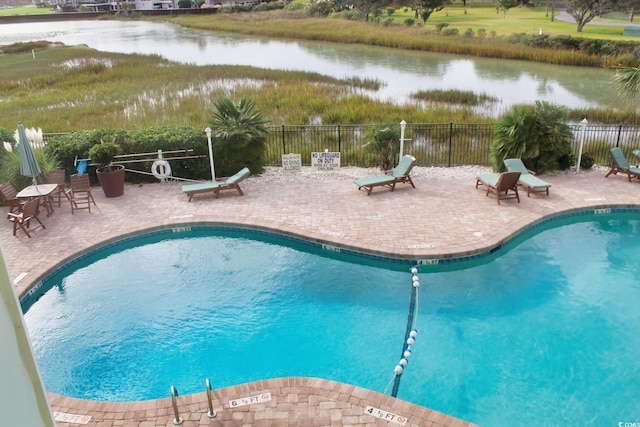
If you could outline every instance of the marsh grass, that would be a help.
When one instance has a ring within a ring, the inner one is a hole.
[[[497,98],[486,94],[477,94],[473,92],[449,89],[451,90],[440,90],[418,91],[410,95],[412,98],[435,103],[460,105],[469,106],[476,106],[499,101]]]
[[[358,78],[338,79],[315,73],[261,69],[245,66],[201,66],[173,63],[156,56],[130,55],[99,52],[81,47],[39,49],[34,60],[30,51],[4,56],[0,74],[0,91],[4,97],[0,105],[0,127],[11,129],[19,122],[43,128],[47,133],[106,127],[113,128],[140,128],[154,125],[193,126],[200,127],[211,119],[214,101],[222,97],[237,99],[244,97],[255,99],[257,107],[272,124],[302,125],[311,124],[350,124],[383,122],[388,120],[426,122],[437,120],[461,121],[474,116],[469,110],[450,111],[438,108],[423,109],[420,104],[399,106],[391,102],[378,101],[360,92],[379,86],[379,82]],[[483,122],[486,118],[475,117],[476,121]]]
[[[536,35],[542,30],[545,35],[565,35],[570,34],[574,37],[620,40],[632,40],[623,36],[621,28],[602,26],[586,26],[584,33],[576,33],[575,24],[558,21],[551,22],[545,17],[544,8],[517,8],[509,11],[507,18],[495,14],[495,8],[474,8],[472,13],[463,14],[463,8],[450,6],[434,14],[425,25],[406,26],[403,21],[410,16],[404,12],[397,12],[392,15],[397,24],[383,25],[370,22],[348,20],[343,18],[321,18],[304,16],[298,12],[277,11],[213,15],[209,16],[184,16],[156,17],[151,19],[169,21],[185,27],[236,33],[257,36],[293,38],[348,43],[357,43],[387,47],[507,59],[515,59],[575,66],[607,66],[612,64],[628,62],[629,58],[590,54],[583,51],[540,48],[515,43],[508,37],[514,34]],[[446,36],[437,31],[437,25],[448,24],[447,29],[458,29],[460,36]],[[468,30],[481,36],[463,36]]]

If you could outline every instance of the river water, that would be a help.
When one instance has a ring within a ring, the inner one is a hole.
[[[375,98],[401,104],[408,102],[412,93],[435,89],[454,89],[489,95],[498,99],[492,110],[499,113],[515,104],[530,104],[537,100],[547,101],[571,108],[618,106],[619,100],[611,86],[614,71],[595,68],[561,66],[520,61],[481,58],[350,44],[265,38],[187,29],[172,24],[131,21],[97,21],[91,20],[12,24],[0,24],[0,46],[21,41],[46,40],[72,45],[84,44],[99,51],[125,53],[156,54],[172,61],[202,65],[246,65],[269,69],[310,71],[339,78],[352,77],[375,79],[384,82],[385,86],[378,91],[365,93]]]

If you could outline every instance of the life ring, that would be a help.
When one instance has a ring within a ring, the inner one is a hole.
[[[151,171],[154,177],[160,180],[164,180],[166,178],[171,176],[172,171],[169,163],[165,160],[155,160],[151,167]]]

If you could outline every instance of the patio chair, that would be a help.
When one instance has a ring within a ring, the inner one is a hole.
[[[58,206],[61,207],[61,201],[62,197],[68,198],[66,186],[65,169],[56,169],[49,172],[47,176],[47,183],[52,184],[57,184],[58,186],[54,192],[51,196],[55,201],[57,199]]]
[[[5,203],[7,203],[9,207],[9,213],[16,212],[20,211],[21,201],[17,197],[17,192],[15,188],[11,182],[7,182],[0,184],[0,195]]]
[[[519,172],[505,172],[501,173],[488,173],[477,176],[475,188],[476,186],[476,190],[481,182],[486,188],[486,194],[488,197],[490,193],[496,194],[497,202],[500,206],[500,200],[516,198],[519,204],[520,202],[518,191],[518,183],[521,173]]]
[[[535,173],[527,169],[521,159],[517,158],[510,159],[504,159],[504,164],[508,171],[513,172],[520,172],[521,174],[518,183],[521,186],[527,189],[527,197],[529,197],[531,193],[538,193],[546,192],[547,197],[549,194],[549,189],[552,185],[534,175]]]
[[[241,196],[243,193],[239,185],[239,184],[250,175],[250,170],[245,167],[232,176],[220,181],[209,181],[201,183],[183,185],[182,190],[188,197],[188,202],[191,202],[194,195],[212,192],[217,199],[221,192],[227,190],[237,190]]]
[[[38,198],[34,198],[25,203],[21,208],[20,213],[9,212],[8,217],[9,221],[13,222],[13,234],[15,237],[19,227],[30,239],[31,237],[30,231],[32,232],[36,229],[41,227],[44,229],[46,228],[38,217],[40,201]],[[31,221],[33,220],[37,221],[38,225],[31,227]]]
[[[408,183],[414,188],[416,188],[410,176],[411,171],[415,165],[416,161],[415,157],[410,155],[404,155],[397,166],[388,174],[358,179],[353,181],[358,186],[358,190],[364,188],[368,190],[366,195],[370,195],[374,187],[383,186],[387,186],[391,188],[391,191],[394,191],[396,183]]]
[[[72,174],[70,177],[70,189],[65,194],[70,201],[73,215],[75,210],[86,209],[91,213],[91,202],[95,206],[97,206],[91,192],[91,187],[88,174],[84,173],[85,174]]]
[[[622,173],[627,174],[629,182],[631,182],[632,177],[640,178],[640,168],[630,166],[622,150],[618,147],[614,147],[610,150],[613,162],[610,171],[604,176],[607,177],[612,174]]]

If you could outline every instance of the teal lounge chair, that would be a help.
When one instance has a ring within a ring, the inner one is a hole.
[[[640,168],[630,166],[622,150],[618,147],[615,147],[610,150],[613,159],[613,163],[609,172],[604,176],[607,177],[612,174],[617,174],[618,172],[627,174],[629,182],[631,182],[632,177],[640,178]]]
[[[410,172],[415,165],[416,159],[410,155],[404,155],[397,166],[388,174],[359,179],[353,181],[358,186],[358,190],[364,188],[368,190],[367,195],[370,195],[373,188],[379,186],[389,186],[393,192],[396,183],[409,183],[414,188],[416,188],[410,176]]]
[[[475,188],[477,189],[481,182],[486,188],[486,194],[487,196],[492,193],[496,195],[498,204],[500,204],[500,200],[515,198],[520,203],[518,191],[518,183],[521,173],[519,172],[505,172],[501,173],[489,173],[478,175],[476,178],[476,183]]]
[[[519,185],[527,189],[527,196],[529,197],[531,193],[542,192],[546,192],[547,196],[549,195],[549,189],[552,185],[537,177],[529,170],[525,166],[521,159],[515,158],[510,159],[504,159],[504,164],[508,171],[513,172],[520,172]]]
[[[235,189],[242,195],[244,194],[240,188],[239,183],[245,179],[250,175],[250,170],[245,167],[234,175],[222,181],[209,181],[201,183],[182,185],[182,192],[188,195],[188,202],[191,202],[194,195],[212,192],[214,193],[216,198],[218,198],[221,191]]]

